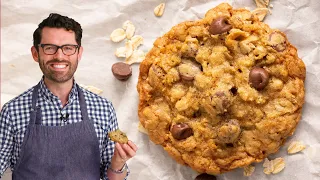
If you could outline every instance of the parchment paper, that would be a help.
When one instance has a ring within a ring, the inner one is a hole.
[[[1,105],[36,84],[41,78],[42,74],[38,65],[33,61],[30,51],[32,44],[32,35],[38,24],[52,12],[56,12],[71,17],[80,22],[83,28],[83,41],[84,53],[75,76],[78,83],[95,86],[103,90],[102,96],[111,100],[116,110],[120,128],[138,145],[139,149],[136,156],[128,162],[131,172],[129,180],[192,180],[198,174],[186,166],[180,165],[170,158],[162,148],[148,140],[148,136],[139,132],[137,127],[139,122],[137,114],[138,96],[136,87],[139,68],[139,64],[132,65],[133,75],[127,82],[121,82],[114,78],[110,69],[113,63],[124,60],[115,57],[114,53],[117,47],[124,46],[124,41],[117,43],[111,42],[109,36],[114,29],[121,27],[123,22],[127,20],[132,21],[136,28],[136,35],[143,35],[145,44],[139,48],[146,52],[151,49],[155,39],[163,34],[176,24],[186,20],[196,20],[203,17],[206,11],[222,2],[228,2],[235,7],[246,7],[252,10],[256,7],[253,0],[231,0],[227,1],[219,0],[165,0],[161,1],[155,0],[71,0],[67,1],[63,0],[7,0],[1,2]],[[265,20],[272,28],[277,28],[286,33],[291,43],[297,47],[299,56],[306,64],[307,70],[305,103],[302,118],[294,134],[277,154],[270,156],[271,159],[278,157],[284,157],[287,166],[281,173],[274,175],[267,175],[263,173],[262,163],[256,164],[256,169],[251,177],[244,177],[242,168],[216,177],[220,180],[228,180],[239,179],[261,180],[272,179],[277,180],[320,179],[320,88],[320,65],[319,61],[320,25],[320,0],[273,0],[271,9],[272,13],[267,16]],[[307,149],[300,153],[288,156],[285,150],[293,140],[300,140],[307,144]],[[162,2],[166,3],[165,11],[162,17],[155,17],[152,10]]]

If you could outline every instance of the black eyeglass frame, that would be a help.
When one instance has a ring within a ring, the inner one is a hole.
[[[75,54],[77,51],[77,49],[81,46],[72,44],[67,44],[60,46],[53,44],[38,44],[38,46],[42,48],[44,53],[44,54],[48,55],[52,55],[56,54],[59,49],[61,49],[64,55],[70,56]],[[74,53],[70,54],[65,54],[65,51],[64,53],[63,47],[64,47],[67,46],[71,46],[75,47],[75,49]],[[49,46],[47,45],[53,46],[57,48],[55,52],[51,54],[46,53],[44,49],[45,46]]]

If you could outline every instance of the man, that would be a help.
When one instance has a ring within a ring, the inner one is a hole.
[[[107,138],[107,133],[117,129],[118,125],[115,112],[111,102],[78,86],[74,79],[74,74],[82,55],[83,49],[81,45],[82,31],[80,24],[72,19],[58,14],[50,14],[50,16],[41,22],[33,34],[34,42],[31,50],[33,58],[39,64],[44,76],[38,84],[4,105],[0,115],[0,176],[9,166],[13,171],[13,180],[94,180],[105,179],[116,180],[125,179],[128,174],[126,161],[136,155],[137,147],[131,140],[126,144],[115,143]]]

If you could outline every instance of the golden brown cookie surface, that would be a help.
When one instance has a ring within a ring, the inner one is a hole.
[[[162,37],[158,38],[140,66],[139,80],[137,87],[139,94],[139,113],[140,122],[147,131],[150,138],[154,143],[162,145],[167,152],[178,162],[189,166],[199,172],[205,172],[209,174],[219,174],[239,167],[243,167],[255,162],[259,162],[272,153],[276,153],[288,136],[292,135],[301,116],[302,107],[304,102],[304,81],[306,72],[304,63],[298,58],[296,48],[291,45],[284,34],[278,30],[271,29],[268,25],[261,22],[246,9],[233,9],[229,4],[222,4],[208,11],[203,19],[192,22],[184,22],[175,26]]]
[[[126,134],[118,129],[117,130],[109,132],[108,135],[111,140],[116,142],[124,144],[128,142],[128,139]]]

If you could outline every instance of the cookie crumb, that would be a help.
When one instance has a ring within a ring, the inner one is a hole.
[[[80,86],[89,91],[99,95],[100,94],[104,91],[94,86],[88,85],[84,85],[80,84]]]

